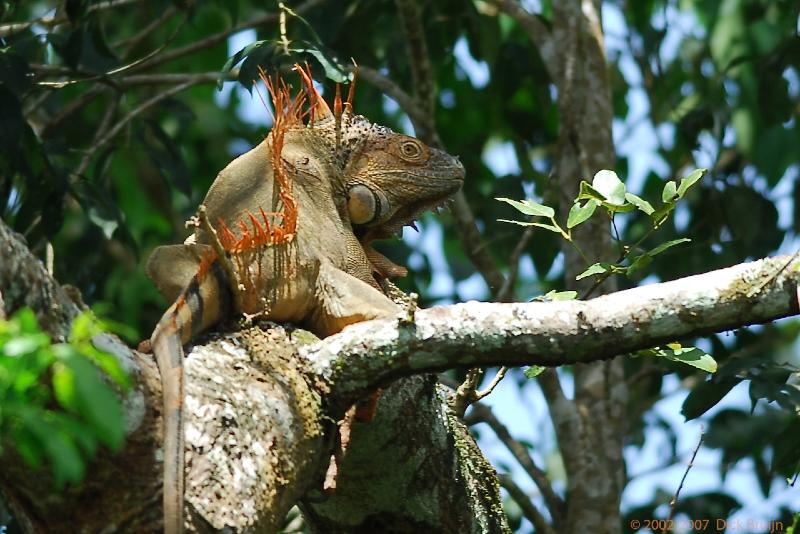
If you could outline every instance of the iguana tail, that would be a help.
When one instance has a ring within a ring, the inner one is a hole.
[[[165,313],[157,325],[151,338],[151,344],[162,378],[163,416],[163,457],[164,475],[163,484],[164,530],[165,534],[180,534],[183,530],[184,457],[183,399],[184,395],[183,360],[183,346],[194,336],[212,326],[229,313],[231,302],[230,290],[224,270],[218,262],[208,258],[181,294]]]

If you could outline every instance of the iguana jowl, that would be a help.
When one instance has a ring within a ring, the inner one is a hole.
[[[395,233],[425,210],[442,204],[462,186],[464,171],[458,159],[354,114],[351,105],[352,90],[344,107],[337,93],[333,113],[314,89],[309,74],[300,70],[304,88],[294,99],[282,81],[269,85],[275,112],[273,129],[263,142],[235,160],[220,172],[204,200],[206,219],[217,224],[218,239],[201,226],[185,244],[157,248],[148,261],[147,271],[165,297],[174,302],[157,325],[150,341],[162,376],[164,411],[164,490],[165,532],[174,534],[183,530],[184,459],[182,346],[197,334],[225,318],[238,313],[300,324],[321,336],[331,335],[351,323],[396,314],[398,308],[381,292],[378,279],[405,274],[405,270],[373,250],[369,242]]]

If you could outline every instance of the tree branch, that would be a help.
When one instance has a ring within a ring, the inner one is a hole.
[[[135,70],[141,70],[145,68],[151,68],[195,52],[215,45],[227,39],[229,36],[242,30],[277,22],[279,15],[278,13],[268,13],[259,17],[243,22],[223,31],[193,42],[187,45],[164,52],[153,58],[137,66]],[[292,10],[298,14],[302,14],[311,10],[327,1],[328,0],[309,0]]]
[[[553,519],[553,526],[558,529],[564,518],[565,511],[565,505],[563,501],[555,492],[546,473],[536,465],[524,445],[515,439],[506,427],[496,417],[489,406],[476,403],[473,407],[467,422],[469,424],[482,422],[488,424],[493,431],[529,476],[541,493],[550,514]]]
[[[782,256],[739,265],[674,281],[631,289],[585,301],[567,301],[544,303],[503,304],[473,302],[418,311],[411,326],[394,319],[374,320],[350,326],[345,331],[305,348],[304,353],[317,374],[327,380],[335,398],[346,403],[367,390],[401,376],[462,366],[515,366],[536,364],[549,366],[595,361],[684,338],[770,321],[798,313],[797,291],[799,276],[796,268],[783,269],[788,257]],[[751,289],[770,277],[772,281],[755,294]]]
[[[99,138],[94,140],[82,159],[81,163],[72,176],[78,176],[85,170],[94,154],[109,142],[117,135],[135,118],[153,106],[166,99],[192,86],[202,82],[202,80],[189,80],[159,93],[147,100],[143,102],[120,119],[113,128]]]
[[[371,67],[363,66],[359,66],[358,69],[360,78],[366,81],[385,94],[397,102],[398,104],[408,116],[411,121],[415,131],[421,130],[426,120],[423,110],[418,106],[416,101],[397,84],[392,80]]]
[[[412,85],[414,96],[426,120],[421,125],[424,129],[416,134],[424,139],[439,138],[436,133],[434,113],[435,109],[435,95],[432,71],[420,10],[417,0],[396,0],[397,9],[404,29],[412,77]]]
[[[505,488],[509,494],[520,507],[524,515],[534,526],[537,533],[546,534],[556,534],[556,532],[534,505],[531,501],[530,497],[514,482],[512,477],[502,473],[499,477],[501,486]]]
[[[69,19],[63,11],[53,16],[46,16],[30,21],[0,25],[0,37],[7,37],[26,30],[35,25],[44,26],[50,28],[54,27],[67,21]],[[105,2],[102,2],[89,6],[87,10],[89,13],[102,11],[126,5],[140,2],[142,0],[109,0]]]

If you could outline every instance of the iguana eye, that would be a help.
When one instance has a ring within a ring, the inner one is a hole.
[[[381,216],[383,205],[382,200],[380,195],[376,194],[369,188],[363,185],[355,185],[348,190],[347,207],[351,223],[357,225],[369,224],[377,220]]]
[[[407,159],[411,160],[415,160],[420,158],[422,154],[422,149],[416,141],[410,140],[405,140],[400,145],[400,151],[402,156]]]

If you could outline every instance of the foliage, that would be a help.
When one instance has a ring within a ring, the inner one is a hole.
[[[685,276],[796,248],[800,194],[797,111],[800,98],[800,44],[796,30],[800,4],[795,0],[605,1],[604,23],[615,117],[616,172],[597,175],[565,214],[542,208],[557,205],[558,187],[549,178],[561,140],[558,98],[540,55],[524,30],[486,1],[446,0],[421,3],[437,96],[435,123],[450,153],[460,154],[468,175],[464,191],[492,257],[503,271],[520,266],[515,292],[520,300],[564,287],[559,241],[592,216],[614,218],[620,260],[605,264],[588,257],[586,278],[617,275],[623,287]],[[34,252],[54,244],[56,277],[79,288],[92,306],[104,304],[114,319],[147,336],[166,305],[143,275],[141,261],[155,245],[184,239],[183,221],[192,214],[219,168],[264,137],[266,129],[239,112],[247,92],[214,93],[218,81],[236,79],[248,88],[259,65],[278,70],[299,59],[309,61],[317,79],[336,78],[348,58],[384,74],[410,92],[414,91],[403,29],[393,1],[326,0],[305,11],[302,2],[287,2],[285,34],[281,34],[277,8],[249,0],[148,1],[105,10],[100,1],[65,1],[64,24],[47,23],[53,1],[2,2],[0,24],[45,18],[1,39],[0,54],[0,216],[25,236]],[[642,448],[653,432],[674,441],[678,428],[646,410],[661,399],[671,378],[691,389],[682,408],[687,418],[703,418],[709,426],[709,445],[726,453],[719,473],[748,458],[765,495],[771,481],[792,477],[797,468],[797,323],[788,321],[736,333],[682,341],[682,347],[660,347],[663,365],[653,372],[651,357],[630,358],[625,362],[630,391],[629,445]],[[450,216],[422,219],[423,238],[378,244],[390,260],[413,268],[402,288],[421,294],[421,305],[490,296],[463,250]],[[400,131],[408,126],[404,113],[376,87],[362,81],[357,89],[356,111]],[[510,253],[520,241],[520,229],[500,221],[515,219],[520,205],[490,200],[535,198],[542,203],[522,202],[523,212],[539,217],[534,238],[517,259]],[[694,497],[692,512],[727,514],[735,508],[725,489]],[[755,418],[746,407],[734,414],[715,406],[740,382],[748,389]],[[717,373],[671,362],[669,357],[694,357],[688,345],[701,346],[718,364]],[[226,49],[226,38],[259,18],[248,46]],[[552,21],[552,2],[523,2],[545,23]],[[653,494],[652,509],[669,500]],[[773,422],[770,433],[762,432],[761,419]],[[537,448],[556,449],[544,436]],[[747,440],[736,429],[746,427],[753,439]],[[265,19],[263,10],[275,10],[276,17]]]
[[[97,452],[99,443],[118,451],[124,440],[124,415],[118,395],[107,379],[123,390],[129,387],[129,379],[114,356],[97,349],[91,340],[102,332],[101,324],[87,311],[73,321],[69,342],[52,344],[48,335],[39,328],[35,315],[29,308],[20,309],[10,320],[0,320],[0,443],[4,448],[11,447],[32,467],[39,468],[46,461],[51,466],[54,485],[59,488],[66,483],[77,483],[82,479],[88,462]]]

